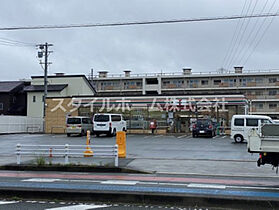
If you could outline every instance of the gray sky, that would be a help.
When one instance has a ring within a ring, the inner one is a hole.
[[[0,31],[0,38],[5,38],[34,43],[41,43],[48,42],[55,45],[51,48],[54,52],[49,58],[53,63],[50,67],[50,74],[57,72],[64,72],[68,74],[89,73],[92,67],[95,73],[100,70],[107,70],[111,73],[121,73],[126,69],[130,69],[133,73],[158,72],[180,72],[183,67],[191,67],[195,72],[215,71],[223,65],[223,61],[228,51],[238,20],[232,21],[223,21],[140,26],[123,26],[119,27],[64,29],[50,30]],[[6,1],[2,0],[0,11],[0,27],[83,23],[97,23],[175,19],[222,16],[240,15],[244,4],[245,0],[58,0],[47,0],[43,1],[29,0],[12,0]],[[253,51],[252,55],[246,64],[244,69],[275,69],[279,67],[278,28],[279,17],[275,17],[270,27],[254,52],[253,48],[271,19],[262,19],[243,22],[242,33],[238,33],[239,38],[235,45],[235,56],[231,56],[233,60],[229,66],[230,70],[235,65],[243,65],[245,59],[240,60],[241,55],[248,55]],[[33,75],[42,75],[43,71],[36,56],[37,52],[35,48],[5,46],[0,44],[0,70],[1,80],[15,80],[23,78],[29,78]],[[260,13],[267,0],[247,0],[246,12],[251,1],[249,15],[252,11],[253,5],[257,2],[254,13]],[[259,27],[263,22],[263,28],[256,37],[257,28],[252,31],[254,27]],[[269,0],[265,12],[269,10],[274,0]],[[271,11],[275,13],[279,6],[279,0]],[[251,38],[247,37],[251,31]],[[254,35],[256,39],[252,43]]]

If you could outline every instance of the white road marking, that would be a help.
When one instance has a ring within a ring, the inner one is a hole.
[[[18,201],[0,201],[0,205],[11,204],[18,203]]]
[[[139,182],[137,181],[129,181],[115,180],[109,180],[105,181],[102,181],[101,184],[108,184],[123,185],[135,185]]]
[[[186,137],[187,139],[193,137],[191,135]]]
[[[20,181],[27,182],[50,182],[61,181],[61,179],[54,179],[40,178],[33,178],[29,179],[22,180]]]
[[[0,205],[2,205],[9,204],[18,203],[18,201],[0,201]]]
[[[224,136],[221,138],[226,138],[228,136]]]
[[[186,136],[188,135],[184,135],[177,137],[178,138],[188,137]]]
[[[144,138],[149,138],[151,136],[144,136]]]
[[[213,137],[214,139],[218,137],[219,136],[215,136]]]
[[[206,184],[200,184],[193,183],[186,185],[191,188],[205,188],[220,189],[226,189],[226,186],[224,185],[220,185]]]
[[[75,179],[71,180],[60,180],[62,181],[75,182],[86,182],[95,183],[99,183],[102,181],[100,180],[80,180]]]
[[[165,135],[158,135],[153,138],[156,138],[165,137],[163,136]]]
[[[54,208],[49,208],[44,210],[87,210],[92,209],[105,208],[110,206],[108,205],[71,205],[73,206],[60,207]]]

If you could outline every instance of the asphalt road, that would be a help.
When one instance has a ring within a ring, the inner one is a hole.
[[[157,210],[168,209],[177,210],[190,209],[191,207],[186,208],[180,207],[170,206],[151,205],[129,204],[120,204],[102,203],[80,202],[70,202],[60,201],[38,200],[18,200],[7,199],[3,200],[0,200],[0,209],[11,210],[88,210],[92,209],[107,210],[146,210],[150,209]],[[202,210],[207,208],[198,208]],[[195,207],[191,208],[195,210]]]
[[[214,138],[194,138],[184,135],[173,136],[155,135],[127,135],[127,159],[120,159],[120,166],[138,170],[167,174],[169,173],[176,174],[192,174],[215,175],[265,177],[278,177],[269,165],[258,168],[255,161],[259,158],[257,154],[252,155],[247,152],[246,143],[238,144],[234,143],[229,137],[222,137],[218,136]],[[69,137],[65,135],[26,134],[17,134],[15,135],[0,135],[0,165],[15,163],[16,159],[14,154],[16,144],[47,145],[62,145],[66,144],[75,145],[85,145],[86,138],[77,136]],[[115,138],[107,137],[98,137],[92,136],[91,141],[91,145],[111,145],[115,144]],[[89,159],[82,158],[69,160],[75,163],[93,164],[102,164],[113,163],[112,159],[107,160]],[[63,163],[63,159],[56,159],[52,158],[52,163]],[[26,157],[25,161],[35,159]]]
[[[124,209],[122,207],[129,209],[145,208],[150,209],[181,209],[181,206],[190,208],[203,209],[207,208],[212,209],[218,208],[243,209],[247,209],[247,205],[251,209],[267,209],[267,207],[274,209],[279,208],[279,191],[277,178],[260,178],[205,176],[175,175],[149,174],[117,174],[58,172],[0,171],[0,190],[1,196],[6,195],[11,195],[18,196],[18,192],[27,197],[34,197],[38,196],[42,193],[46,193],[49,198],[49,202],[37,202],[25,201],[13,203],[5,203],[3,200],[3,205],[8,205],[12,204],[22,206],[21,210],[35,207],[40,204],[40,209],[44,209],[70,206],[74,209],[90,209],[94,205],[106,205],[105,208],[120,209]],[[132,202],[145,203],[140,205],[121,206],[113,206],[117,203],[125,202],[132,203]],[[92,204],[92,202],[104,202],[104,200],[112,202],[110,203]],[[88,208],[79,208],[78,205],[88,205]],[[3,208],[0,201],[0,209],[4,209]],[[163,206],[158,208],[158,203]],[[64,200],[63,203],[57,201]],[[84,200],[90,200],[84,203]]]

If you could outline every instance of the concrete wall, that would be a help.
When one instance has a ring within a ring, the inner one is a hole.
[[[58,100],[47,99],[46,118],[45,124],[46,128],[46,133],[65,133],[66,120],[66,116],[70,114],[73,116],[78,116],[78,110],[70,111],[74,109],[75,108],[71,105],[69,106],[67,105],[71,102],[71,98],[62,98]],[[59,103],[60,102],[59,100],[63,100],[62,106],[65,110],[65,111],[60,108],[55,109]]]

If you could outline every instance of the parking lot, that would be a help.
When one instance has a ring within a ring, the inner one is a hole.
[[[192,138],[192,136],[182,135],[132,135],[127,135],[127,161],[120,160],[120,165],[130,168],[152,172],[163,173],[192,174],[202,174],[206,175],[213,174],[238,176],[242,175],[253,176],[276,176],[275,172],[271,170],[271,166],[266,166],[259,168],[256,166],[257,154],[252,155],[247,152],[246,143],[236,144],[227,136],[218,136],[211,138]],[[62,145],[66,144],[75,145],[86,145],[86,137],[80,137],[76,136],[68,137],[64,135],[32,134],[15,134],[11,135],[0,135],[0,145],[1,159],[0,164],[3,165],[16,162],[15,153],[14,155],[16,144],[47,145]],[[91,136],[91,145],[111,145],[115,144],[115,137],[99,137]]]

